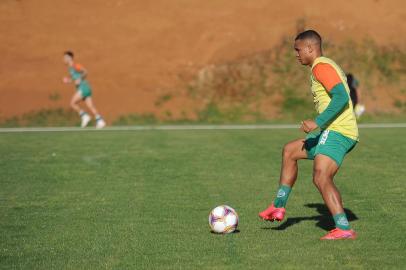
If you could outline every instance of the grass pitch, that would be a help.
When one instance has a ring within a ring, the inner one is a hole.
[[[263,223],[256,216],[274,198],[279,175],[281,147],[288,141],[303,135],[297,130],[266,130],[91,132],[0,134],[0,269],[400,269],[405,266],[406,232],[405,192],[406,184],[406,129],[362,129],[361,142],[346,159],[336,179],[344,200],[353,228],[360,234],[356,241],[323,242],[318,240],[332,226],[332,222],[311,180],[311,161],[301,161],[299,178],[288,203],[287,219],[281,224]],[[239,232],[229,235],[217,235],[210,233],[208,222],[209,211],[219,204],[228,204],[236,209],[240,217]]]

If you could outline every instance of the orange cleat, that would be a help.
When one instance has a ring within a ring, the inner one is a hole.
[[[321,240],[334,240],[351,239],[356,239],[357,235],[355,231],[351,229],[352,230],[343,230],[338,228],[334,228],[336,229],[331,230],[328,234],[321,238]]]
[[[273,203],[267,208],[267,209],[259,213],[259,217],[263,219],[263,220],[274,221],[281,221],[283,220],[285,215],[286,209],[282,207],[280,208],[276,208]]]

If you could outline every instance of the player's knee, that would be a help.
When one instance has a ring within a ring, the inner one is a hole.
[[[284,160],[288,159],[292,159],[294,151],[294,150],[291,144],[287,143],[289,144],[286,144],[283,148],[282,152],[282,156]]]
[[[326,182],[326,180],[328,177],[325,170],[321,168],[317,167],[316,166],[313,170],[313,184],[319,189],[323,187]]]

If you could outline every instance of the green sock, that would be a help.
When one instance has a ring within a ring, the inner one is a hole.
[[[349,230],[350,228],[350,226],[347,218],[345,213],[340,213],[333,216],[333,217],[335,224],[336,227],[345,230]]]
[[[285,207],[290,193],[292,188],[286,185],[280,185],[279,189],[278,190],[276,199],[274,201],[274,206],[278,208],[283,207]]]

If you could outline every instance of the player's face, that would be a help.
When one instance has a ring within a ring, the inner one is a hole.
[[[296,53],[296,57],[301,64],[304,65],[309,65],[311,62],[311,49],[307,41],[305,40],[296,40],[294,46],[295,51]]]
[[[72,62],[72,58],[68,55],[65,54],[63,57],[63,62],[66,64],[70,64]]]

